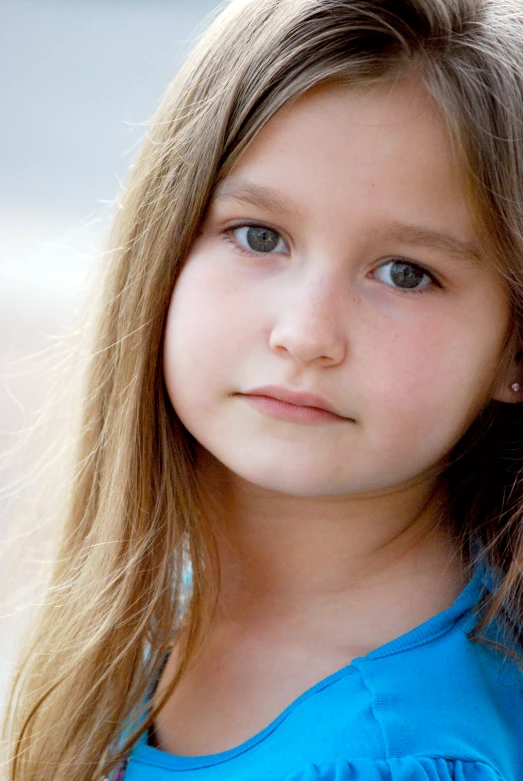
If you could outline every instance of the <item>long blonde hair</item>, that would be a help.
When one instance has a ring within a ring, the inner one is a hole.
[[[194,444],[169,404],[162,376],[162,338],[170,296],[218,181],[227,175],[251,140],[280,107],[321,83],[365,84],[400,76],[415,66],[446,117],[487,258],[506,276],[518,335],[523,313],[523,43],[523,6],[521,0],[233,0],[203,34],[164,97],[130,177],[113,228],[101,303],[91,349],[65,517],[61,517],[62,540],[47,600],[14,685],[8,727],[11,738],[10,781],[85,781],[106,775],[153,720],[162,703],[142,714],[147,691],[171,644],[175,625],[184,627],[176,685],[205,630],[207,613],[217,588],[212,529],[195,469]],[[483,626],[503,612],[523,627],[522,563],[523,559],[523,420],[518,407],[491,403],[450,457],[447,473],[453,512],[459,521],[463,547],[468,550],[473,537],[479,538],[504,576],[500,590],[487,600]],[[184,570],[192,568],[191,593],[184,595]]]

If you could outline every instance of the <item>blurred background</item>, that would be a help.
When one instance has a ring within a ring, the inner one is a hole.
[[[56,344],[75,328],[75,316],[83,304],[89,278],[105,239],[112,207],[150,119],[164,91],[200,30],[208,25],[218,0],[0,0],[0,331],[0,495],[0,564],[5,572],[11,544],[18,534],[18,507],[31,490],[24,475],[33,468],[37,450],[31,439],[21,448],[21,433],[30,429],[45,399],[52,377],[52,357]],[[26,613],[23,594],[15,602],[3,587],[0,602],[0,705],[12,663],[13,647]],[[18,586],[30,580],[31,572],[17,573]]]

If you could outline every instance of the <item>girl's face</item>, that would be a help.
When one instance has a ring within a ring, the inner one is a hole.
[[[234,474],[264,488],[296,495],[340,495],[390,491],[432,473],[493,394],[502,397],[510,380],[496,371],[509,325],[508,298],[501,280],[481,255],[467,210],[442,118],[419,82],[413,78],[364,90],[335,86],[317,88],[271,118],[219,189],[174,290],[168,318],[165,343],[165,377],[171,401],[182,422],[203,447]],[[310,405],[328,407],[332,414],[315,410]]]

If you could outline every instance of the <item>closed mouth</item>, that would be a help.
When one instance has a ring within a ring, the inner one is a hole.
[[[307,407],[319,411],[327,412],[343,420],[354,421],[354,419],[342,414],[336,407],[323,397],[316,394],[306,393],[301,393],[287,388],[275,386],[263,386],[246,392],[240,395],[265,397],[299,407]]]

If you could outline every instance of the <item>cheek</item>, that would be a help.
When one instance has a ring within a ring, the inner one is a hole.
[[[199,387],[198,377],[206,368],[213,354],[214,340],[219,341],[217,333],[215,313],[211,304],[212,300],[202,290],[198,296],[195,288],[187,283],[191,280],[182,271],[171,300],[166,325],[164,347],[164,372],[167,389],[173,405],[180,415],[185,404],[189,389],[193,391]]]
[[[442,306],[439,301],[435,307],[430,300],[424,312],[418,306],[399,315],[367,323],[368,347],[373,343],[379,359],[375,363],[375,369],[383,382],[385,374],[413,396],[428,395],[436,397],[447,392],[452,396],[457,388],[462,387],[472,393],[485,393],[492,383],[502,350],[508,322],[508,315],[504,301],[490,300],[486,296],[484,303],[476,300],[468,306],[466,300],[460,307],[450,300],[450,305]]]
[[[391,458],[398,457],[397,449],[400,442],[408,449],[415,441],[423,449],[443,456],[462,436],[487,402],[496,373],[504,335],[504,318],[497,310],[497,319],[486,318],[472,327],[455,316],[418,320],[415,327],[390,328],[382,331],[382,338],[373,341],[380,346],[365,376],[361,375],[362,403],[370,414],[375,441],[389,442]]]
[[[196,256],[188,260],[178,280],[171,301],[166,326],[164,346],[164,374],[171,402],[181,416],[205,411],[210,388],[223,380],[224,392],[232,390],[227,386],[227,377],[231,378],[234,359],[253,346],[255,322],[253,302],[239,294],[237,281],[232,274],[223,273],[223,265],[217,270],[207,259]]]

